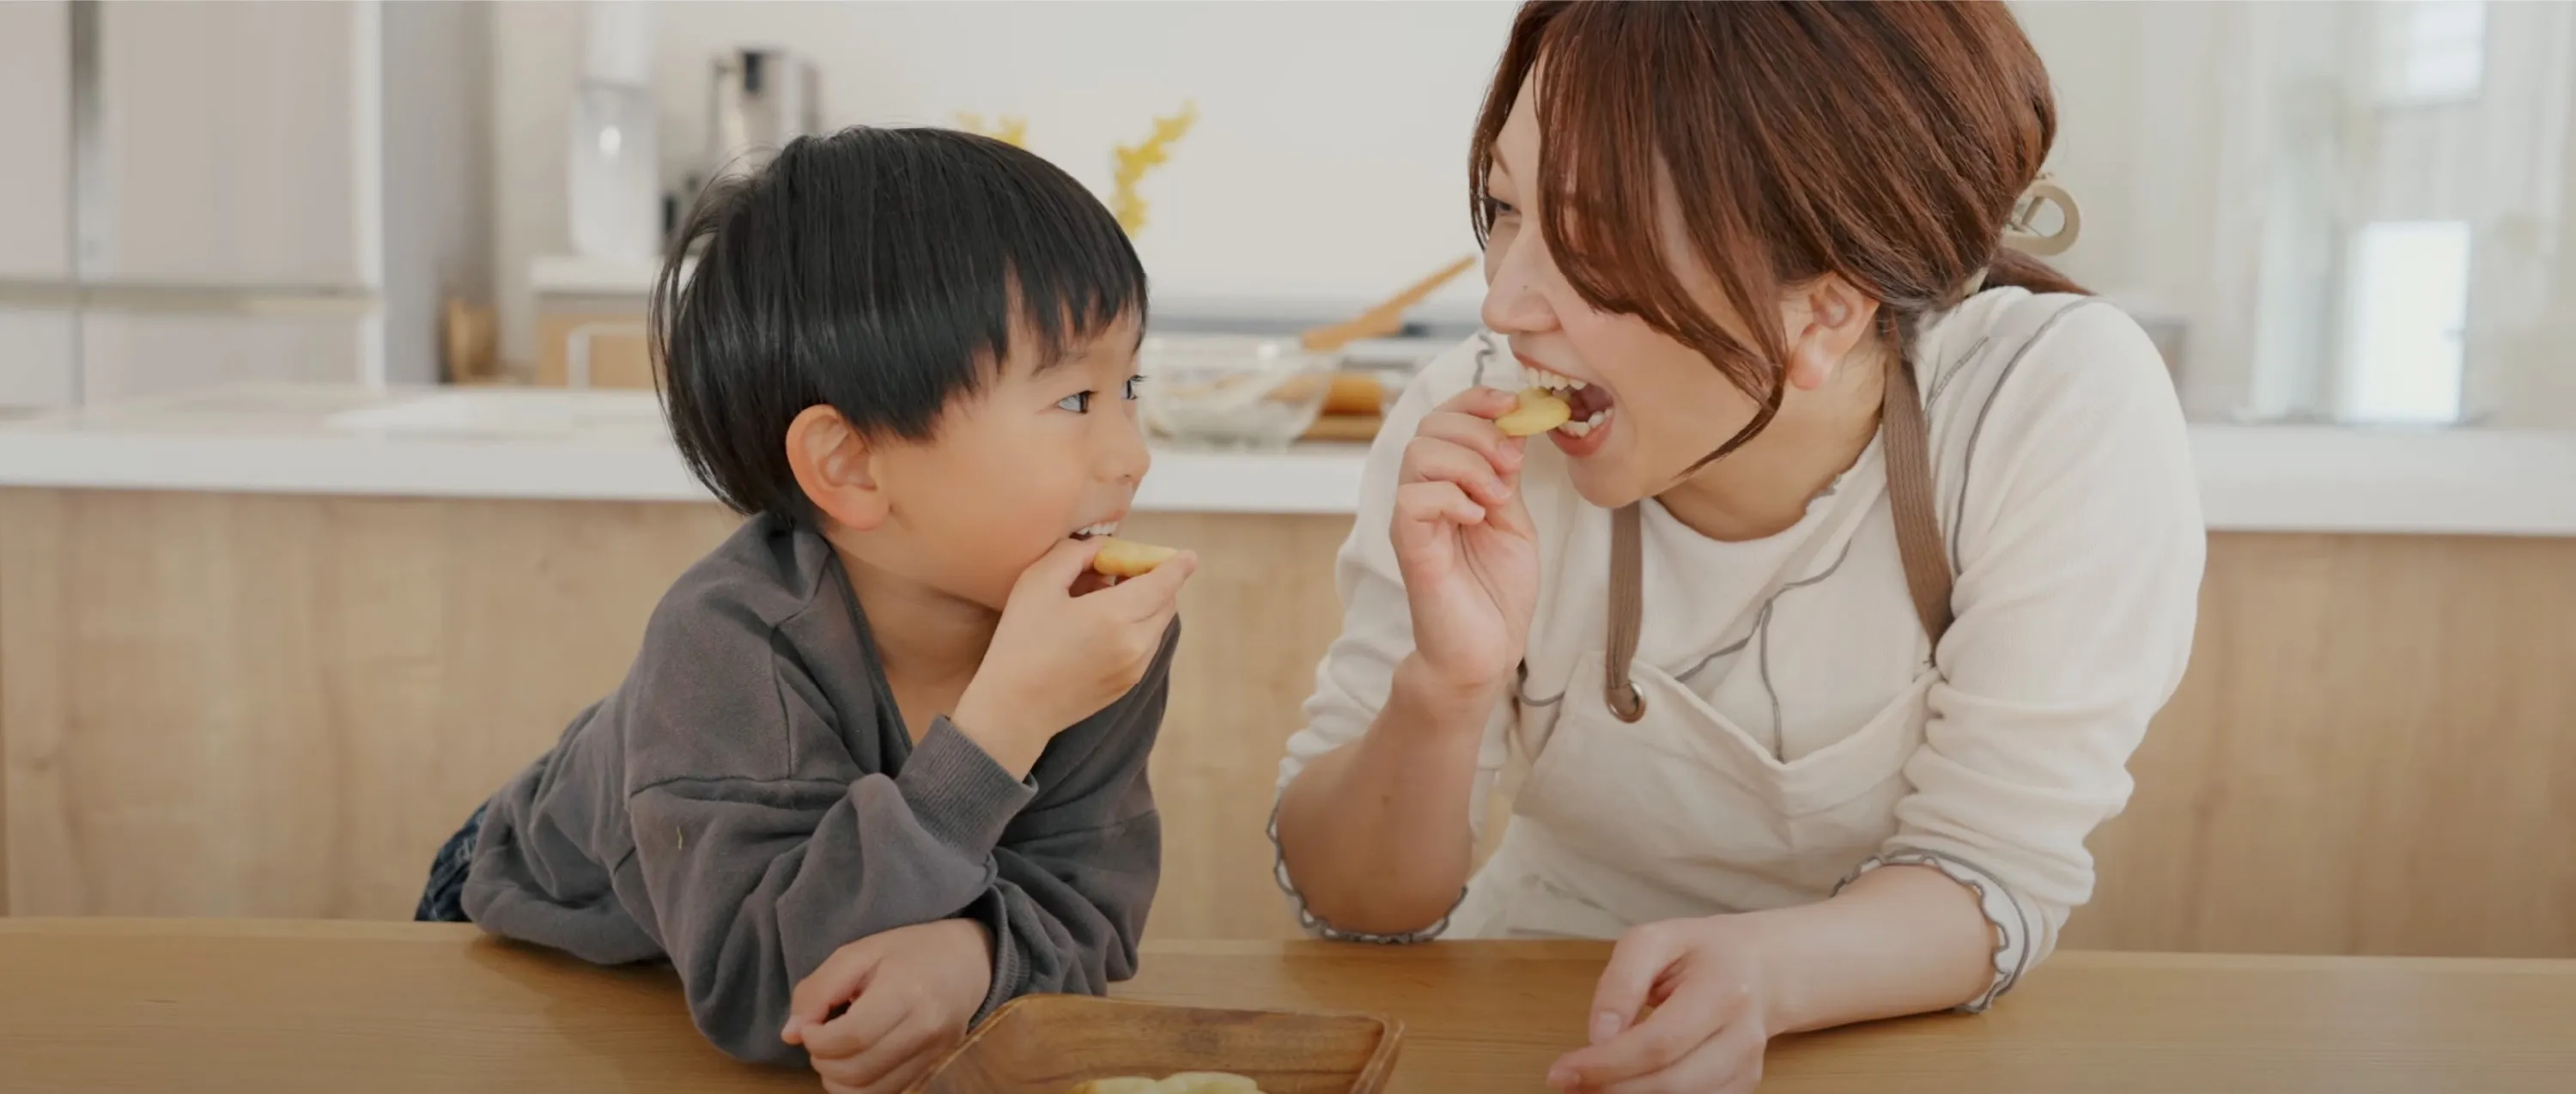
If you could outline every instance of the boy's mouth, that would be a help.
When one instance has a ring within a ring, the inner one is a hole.
[[[1537,365],[1525,357],[1521,357],[1524,387],[1546,388],[1568,404],[1572,413],[1570,420],[1557,428],[1556,432],[1579,439],[1602,427],[1613,414],[1615,401],[1606,387],[1561,374]]]
[[[1111,520],[1086,525],[1071,532],[1068,538],[1084,540],[1114,536],[1119,526],[1119,521]]]

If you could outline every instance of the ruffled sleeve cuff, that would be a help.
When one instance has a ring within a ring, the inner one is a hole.
[[[1993,974],[1987,989],[1958,1008],[1969,1013],[1982,1012],[2018,983],[2024,972],[2036,961],[2040,951],[2039,937],[2043,920],[2021,902],[2001,881],[1979,866],[1953,856],[1925,850],[1894,849],[1866,860],[1837,887],[1837,892],[1870,871],[1892,865],[1931,867],[1973,892],[1994,933]]]
[[[1436,922],[1423,930],[1396,934],[1375,934],[1342,930],[1313,915],[1296,886],[1285,863],[1278,832],[1278,808],[1276,803],[1265,829],[1274,851],[1274,876],[1277,884],[1288,899],[1302,929],[1312,936],[1333,941],[1385,945],[1405,945],[1431,941],[1445,932],[1456,909],[1457,903]],[[1460,902],[1465,897],[1461,889]]]

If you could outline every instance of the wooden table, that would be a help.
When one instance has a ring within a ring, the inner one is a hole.
[[[480,937],[472,928],[369,922],[53,920],[0,918],[0,1091],[510,1092],[815,1090],[809,1075],[741,1066],[720,1056],[689,1027],[672,975],[661,969],[602,969]],[[2576,962],[2071,954],[2061,954],[1993,1012],[1982,1017],[1934,1016],[1784,1040],[1773,1047],[1765,1093],[2258,1092],[2491,1094],[2576,1091]],[[1195,1004],[1377,1010],[1402,1018],[1409,1032],[1393,1091],[1536,1092],[1553,1056],[1580,1040],[1581,1019],[1606,947],[1589,943],[1457,943],[1389,950],[1310,943],[1200,943],[1152,947],[1127,997]]]

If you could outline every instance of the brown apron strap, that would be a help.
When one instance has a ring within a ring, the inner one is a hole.
[[[1642,501],[1617,508],[1612,514],[1611,567],[1608,601],[1608,628],[1605,666],[1606,706],[1623,721],[1633,723],[1644,715],[1643,697],[1631,681],[1631,666],[1638,642],[1642,615]]]
[[[1951,622],[1952,577],[1937,517],[1928,434],[1919,392],[1909,364],[1901,360],[1890,370],[1882,407],[1889,498],[1901,562],[1920,623],[1936,648]],[[1641,501],[1613,511],[1604,700],[1611,711],[1624,721],[1633,722],[1644,716],[1644,700],[1631,681],[1631,668],[1643,619]]]
[[[1900,358],[1886,380],[1882,411],[1889,498],[1900,558],[1920,623],[1936,648],[1952,621],[1952,575],[1937,517],[1931,456],[1920,392],[1909,363]]]

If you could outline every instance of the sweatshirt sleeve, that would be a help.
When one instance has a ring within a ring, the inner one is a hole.
[[[1006,772],[944,719],[935,722],[896,777],[874,772],[845,783],[824,779],[676,779],[641,788],[628,799],[638,866],[664,949],[680,975],[693,1020],[714,1045],[739,1059],[796,1063],[803,1053],[779,1041],[793,987],[841,945],[895,927],[953,917],[985,897],[997,884],[994,848],[1004,829],[1035,791]]]
[[[992,931],[996,967],[983,1013],[1018,995],[1036,992],[1097,994],[1137,973],[1137,947],[1159,879],[1161,829],[1147,774],[1147,762],[1167,705],[1171,658],[1179,636],[1176,623],[1146,677],[1120,702],[1071,732],[1040,766],[1041,798],[1011,822],[993,851],[994,881],[967,912]]]

